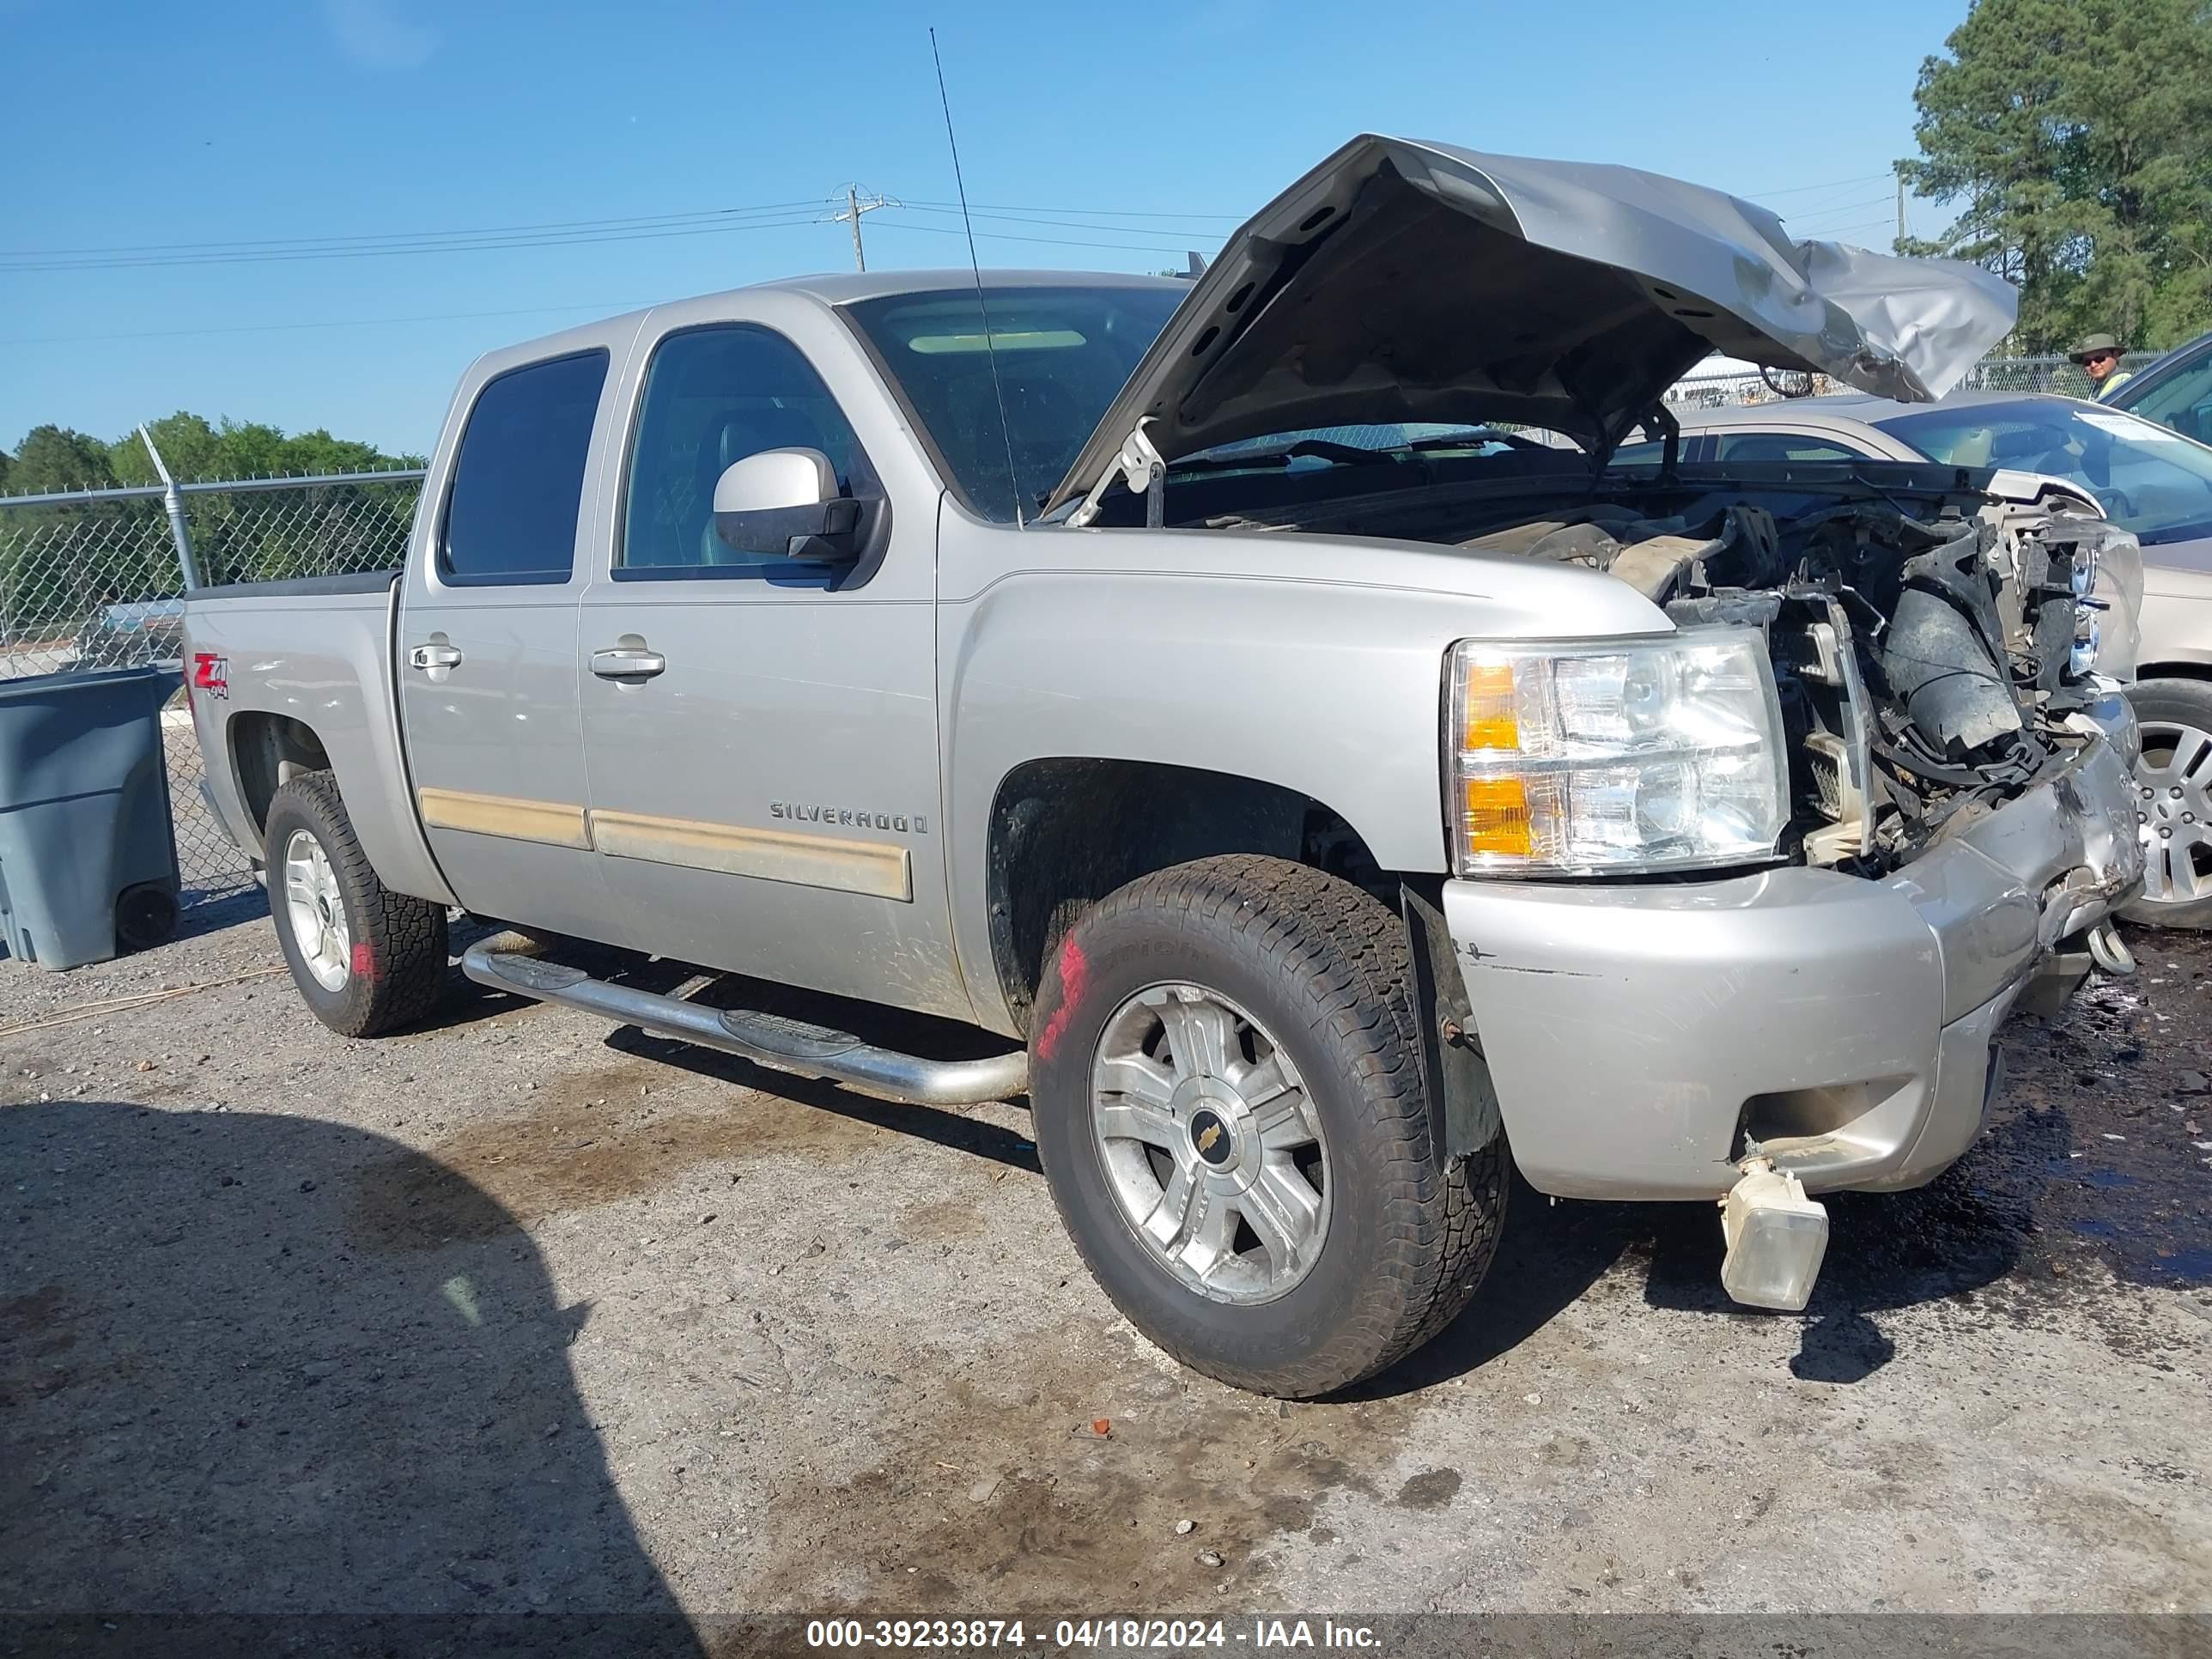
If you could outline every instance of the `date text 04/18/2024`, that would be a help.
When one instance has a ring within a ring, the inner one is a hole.
[[[1378,1640],[1371,1627],[1328,1620],[1255,1618],[1242,1628],[1224,1620],[1121,1618],[1034,1620],[985,1618],[865,1620],[851,1618],[809,1620],[805,1637],[810,1649],[1024,1649],[1033,1645],[1048,1651],[1167,1651],[1242,1647],[1255,1650],[1309,1649],[1374,1651]]]

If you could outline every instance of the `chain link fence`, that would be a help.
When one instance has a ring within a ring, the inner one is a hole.
[[[0,498],[0,676],[10,678],[71,670],[156,665],[180,669],[182,601],[187,566],[196,566],[202,584],[283,580],[395,568],[402,562],[422,474],[411,471],[293,478],[240,480]],[[161,716],[179,866],[186,905],[230,896],[252,884],[247,860],[208,812],[199,790],[205,769],[180,686]]]

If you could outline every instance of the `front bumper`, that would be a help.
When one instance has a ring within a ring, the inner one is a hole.
[[[1709,883],[1627,884],[1447,882],[1443,908],[1510,1141],[1522,1172],[1538,1190],[1565,1197],[1718,1199],[1740,1178],[1740,1159],[1763,1152],[1814,1190],[1904,1188],[1924,1183],[1961,1155],[1980,1131],[1990,1093],[1992,1041],[2005,1015],[2060,942],[2099,921],[2140,888],[2143,860],[2130,793],[2136,734],[2124,701],[2113,694],[2082,721],[2098,731],[2064,768],[1882,881],[1796,866]]]

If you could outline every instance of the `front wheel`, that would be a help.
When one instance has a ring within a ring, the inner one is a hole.
[[[1032,1102],[1039,1154],[1065,1223],[1090,1268],[1122,1313],[1155,1344],[1195,1370],[1260,1393],[1304,1398],[1346,1388],[1410,1353],[1452,1320],[1478,1287],[1496,1248],[1506,1187],[1503,1140],[1449,1164],[1437,1158],[1411,999],[1407,950],[1401,919],[1358,888],[1316,870],[1271,859],[1234,855],[1177,866],[1129,884],[1081,917],[1048,965],[1032,1018]]]
[[[265,849],[270,907],[283,955],[303,1000],[325,1026],[349,1038],[380,1035],[413,1022],[430,1012],[447,980],[447,927],[443,907],[385,888],[358,844],[331,773],[320,770],[297,775],[276,791],[267,816]]]
[[[2146,853],[2145,891],[2122,912],[2130,920],[2153,926],[2193,928],[2212,927],[2212,683],[2163,678],[2138,683],[2127,692],[2136,715],[2143,751],[2135,775],[2137,813]]]

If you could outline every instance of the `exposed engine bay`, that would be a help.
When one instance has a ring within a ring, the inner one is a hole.
[[[1600,569],[1636,587],[1681,626],[1720,623],[1761,629],[1772,660],[1790,752],[1791,820],[1784,850],[1807,861],[1875,877],[1897,867],[2013,796],[2088,742],[2094,729],[2081,715],[2095,673],[2131,675],[2135,623],[2126,572],[2140,592],[2140,561],[2131,537],[2086,512],[1996,501],[1956,470],[1896,466],[1809,483],[1795,477],[1771,485],[1701,467],[1648,486],[1608,477],[1606,487],[1571,503],[1552,495],[1540,513],[1494,496],[1486,502],[1340,501],[1310,514],[1270,513],[1271,526],[1393,535]]]
[[[1954,510],[1925,520],[1884,500],[1843,501],[1779,520],[1765,507],[1707,497],[1659,520],[1611,501],[1473,536],[1461,546],[1589,565],[1635,586],[1680,624],[1732,623],[1765,630],[1791,748],[1792,827],[1808,861],[1881,872],[1905,861],[1978,810],[2009,796],[2087,738],[2068,722],[2084,705],[2097,640],[2092,588],[2106,526],[2081,515],[2044,514],[2031,526]]]

